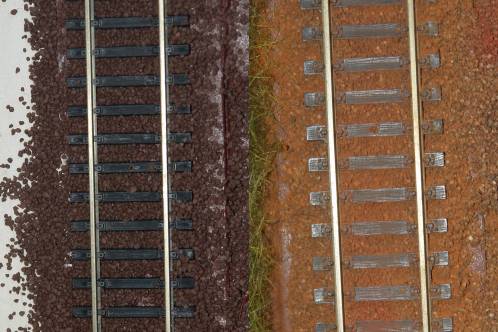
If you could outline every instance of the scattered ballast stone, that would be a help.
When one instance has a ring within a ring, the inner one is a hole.
[[[28,102],[31,98],[31,90],[23,87],[29,87],[32,82],[29,77],[29,62],[24,61],[24,48],[27,55],[32,56],[33,52],[26,39],[22,39],[24,32],[24,19],[31,20],[30,12],[12,9],[12,5],[22,7],[24,1],[16,0],[0,6],[0,20],[2,27],[2,32],[0,36],[0,44],[9,46],[3,48],[0,54],[0,62],[2,66],[0,70],[0,103],[2,110],[0,114],[0,191],[1,198],[0,205],[1,220],[0,227],[0,300],[0,327],[3,331],[8,330],[16,331],[20,328],[32,328],[29,319],[32,302],[30,288],[26,286],[27,276],[23,270],[26,262],[23,256],[25,252],[21,249],[19,239],[16,233],[18,216],[31,213],[20,201],[17,193],[30,185],[22,182],[23,176],[19,170],[25,162],[33,162],[30,158],[22,153],[18,156],[18,152],[24,149],[24,143],[30,140],[24,131],[31,128],[25,104],[32,106]]]

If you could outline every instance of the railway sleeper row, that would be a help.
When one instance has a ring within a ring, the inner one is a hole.
[[[338,139],[351,138],[388,137],[400,136],[407,135],[412,128],[410,124],[399,122],[384,122],[382,123],[364,123],[341,125],[340,124],[336,130],[336,136]],[[327,141],[327,135],[328,131],[326,126],[322,125],[314,125],[306,128],[306,139],[309,141]],[[422,130],[425,135],[438,135],[443,134],[444,128],[444,123],[442,119],[436,119],[422,123]]]
[[[94,109],[94,113],[98,116],[144,116],[149,115],[156,116],[160,114],[160,106],[153,104],[129,104],[125,105],[104,105],[98,106]],[[167,112],[173,114],[191,114],[191,105],[181,105],[169,104]],[[83,117],[87,116],[87,108],[84,106],[72,106],[68,108],[67,113],[69,117]]]
[[[132,87],[155,86],[159,86],[160,81],[160,77],[157,75],[122,75],[120,76],[106,76],[96,77],[93,83],[98,87]],[[170,74],[167,78],[168,84],[173,85],[187,85],[190,83],[187,74]],[[87,81],[87,77],[71,77],[66,80],[69,88],[82,88],[86,87]]]
[[[94,54],[96,58],[114,58],[137,57],[144,57],[159,56],[160,50],[159,46],[155,45],[151,46],[129,46],[113,47],[95,48]],[[169,45],[166,49],[168,56],[186,56],[190,54],[190,45],[186,44],[177,44],[173,45]],[[86,50],[83,48],[69,48],[67,55],[67,59],[84,59],[86,56]]]
[[[195,289],[195,279],[190,276],[180,276],[172,279],[170,285],[165,285],[163,277],[128,278],[122,277],[100,277],[97,281],[97,287],[103,289],[163,289],[167,287],[174,289]],[[129,249],[103,248],[96,253],[98,261],[129,261],[164,260],[164,250],[160,248],[139,248]],[[149,231],[162,232],[164,228],[164,220],[98,220],[96,226],[97,232],[138,232]],[[97,117],[112,116],[158,116],[162,112],[159,104],[123,104],[121,105],[99,105],[92,110]],[[160,161],[133,161],[129,161],[96,164],[94,168],[95,174],[115,174],[158,172],[163,171]],[[102,17],[93,19],[91,23],[95,29],[119,29],[156,28],[160,25],[158,17]],[[148,86],[160,86],[160,76],[155,75],[142,75],[98,76],[92,83],[95,87],[120,88]],[[167,316],[164,307],[152,306],[117,306],[99,309],[97,315],[107,318],[158,318]],[[119,47],[96,47],[91,54],[96,58],[159,57],[160,49],[158,45],[137,46],[128,45]],[[98,144],[126,144],[132,146],[139,144],[161,144],[161,135],[154,133],[110,133],[94,135],[94,142]],[[96,199],[98,203],[162,202],[164,198],[162,192],[97,192]],[[190,231],[194,229],[192,219],[172,217],[169,223],[169,229],[180,231]],[[170,260],[191,261],[195,259],[194,249],[189,248],[181,248],[170,251]],[[166,47],[166,56],[189,56],[191,49],[190,44],[173,44]],[[195,314],[195,306],[173,306],[171,314],[172,318],[193,318]],[[168,198],[170,202],[189,203],[193,201],[192,191],[169,191]],[[192,161],[188,160],[169,161],[168,172],[192,172]],[[189,28],[189,16],[181,16],[167,16],[166,21],[167,27]],[[171,133],[167,137],[168,143],[192,143],[192,132]],[[167,76],[167,84],[182,86],[190,84],[189,75],[172,73]],[[192,110],[190,105],[178,105],[171,103],[166,107],[169,114],[190,115]],[[87,117],[87,106],[73,105],[68,108],[67,115],[72,118]],[[85,88],[87,84],[87,77],[68,77],[66,86],[71,89]],[[77,249],[71,250],[71,256],[74,261],[89,261],[91,254],[90,249]],[[72,220],[71,225],[72,232],[89,232],[91,223],[87,220]],[[88,163],[73,163],[69,165],[69,173],[75,175],[90,173]],[[66,20],[66,30],[80,31],[85,29],[85,20],[80,18]],[[90,197],[88,192],[71,192],[68,200],[72,203],[87,203]],[[70,48],[67,52],[67,58],[75,60],[87,58],[86,48]],[[91,289],[91,279],[87,277],[73,278],[72,285],[74,289]],[[73,145],[88,145],[88,135],[83,134],[68,135],[68,144]],[[73,308],[73,316],[80,318],[92,318],[92,308],[83,306]]]
[[[161,140],[161,135],[153,133],[119,133],[114,134],[99,134],[94,137],[94,141],[98,144],[112,144],[116,145],[129,144],[160,144]],[[192,132],[169,132],[167,139],[169,143],[192,143]],[[88,143],[88,136],[84,134],[76,134],[68,136],[69,145],[83,145]]]
[[[415,233],[417,229],[417,225],[413,222],[402,220],[384,220],[382,221],[356,221],[341,227],[341,233],[346,236],[370,236],[393,235],[407,235]],[[436,233],[446,233],[448,229],[448,223],[446,218],[438,218],[427,221],[426,230],[427,234]],[[311,234],[312,238],[326,238],[331,236],[332,229],[330,224],[320,224],[311,224]]]
[[[401,0],[331,0],[331,4],[336,7],[342,7],[365,6],[369,6],[390,5],[403,5],[405,1]],[[300,0],[300,5],[303,10],[316,9],[321,9],[322,0]],[[433,3],[438,0],[427,0],[428,2]]]
[[[330,64],[333,75],[377,71],[409,70],[410,58],[405,54],[391,54],[386,56],[345,58]],[[420,299],[421,295],[419,287],[415,285],[388,285],[378,286],[356,287],[337,296],[347,300],[357,302],[408,301]],[[420,262],[416,251],[373,255],[354,255],[340,258],[344,268],[355,270],[397,268],[418,269]],[[403,87],[384,89],[337,91],[332,102],[337,105],[356,105],[408,103],[412,97],[410,90]],[[362,38],[397,39],[408,37],[408,27],[398,23],[343,25],[330,26],[332,38],[353,40]],[[379,188],[349,189],[338,193],[338,202],[356,204],[413,201],[417,193],[415,188],[399,187],[395,188]],[[340,225],[340,232],[345,236],[378,236],[383,235],[408,236],[417,232],[417,225],[409,220],[355,221],[347,225]],[[338,171],[373,171],[381,169],[400,169],[413,167],[413,158],[409,155],[365,155],[352,156],[335,161]],[[343,124],[337,125],[336,139],[370,139],[374,137],[389,137],[409,134],[413,129],[411,124],[399,122]],[[380,320],[364,320],[345,327],[357,332],[380,331],[420,331],[423,323],[413,320],[384,321]],[[332,0],[331,6],[344,7],[390,5],[403,5],[406,1],[398,0]],[[312,125],[306,129],[306,139],[311,142],[326,142],[330,136],[326,125]],[[319,91],[304,93],[304,106],[311,109],[324,107],[328,98],[325,93]],[[335,290],[327,288],[314,288],[313,299],[316,304],[335,305]],[[330,256],[314,256],[311,263],[312,270],[318,273],[325,271],[334,271],[334,258]],[[432,300],[446,300],[451,298],[451,284],[430,285],[428,297]],[[421,124],[421,135],[442,135],[444,127],[442,119],[427,120]],[[424,55],[416,64],[424,70],[434,70],[442,66],[439,52]],[[424,153],[423,167],[445,167],[445,151]],[[448,251],[432,252],[424,258],[430,268],[449,265]],[[309,76],[326,74],[324,61],[306,60],[303,65],[303,75]],[[317,27],[304,27],[301,32],[302,42],[322,42],[324,29]],[[445,185],[426,186],[424,200],[443,200],[448,197]],[[422,102],[439,102],[442,98],[441,86],[430,86],[418,94]],[[308,171],[312,173],[330,171],[327,157],[313,157],[308,159]],[[313,206],[330,206],[331,202],[331,193],[327,191],[310,192],[309,203]],[[332,223],[312,224],[311,238],[332,238]],[[433,318],[430,323],[433,332],[453,332],[453,320],[449,318]],[[426,222],[426,234],[447,232],[447,218],[437,218]],[[437,22],[428,21],[416,27],[417,33],[436,38],[439,34],[439,26]],[[322,9],[322,0],[300,0],[302,10]],[[315,327],[316,332],[337,331],[336,323],[318,322]]]
[[[163,307],[149,306],[139,306],[135,307],[108,307],[97,311],[99,315],[106,318],[161,318],[165,316],[165,312]],[[184,307],[174,307],[172,311],[172,316],[175,318],[193,318],[195,315],[195,306],[186,306]],[[72,310],[73,315],[78,318],[91,318],[91,307],[77,307]]]
[[[161,202],[163,196],[162,192],[99,192],[96,196],[97,201],[103,203],[119,203],[142,202]],[[193,201],[193,193],[190,191],[170,191],[168,195],[170,199],[168,200],[183,203],[189,203]],[[69,202],[74,203],[85,203],[89,202],[89,193],[85,192],[74,192],[70,193]]]
[[[101,278],[98,282],[99,286],[103,288],[114,289],[159,289],[165,287],[164,282],[161,278],[151,278]],[[194,288],[195,282],[193,278],[189,277],[180,277],[172,281],[171,287],[181,289],[190,289]],[[73,288],[80,289],[89,289],[91,286],[91,280],[88,278],[73,278]]]
[[[363,321],[357,321],[351,330],[359,332],[378,331],[419,331],[421,327],[420,322],[412,320],[381,321],[367,320]],[[451,319],[447,318],[440,319],[436,319],[432,321],[432,332],[449,332],[453,331],[453,323]],[[315,329],[316,332],[336,332],[336,325],[332,323],[317,323]]]
[[[418,263],[418,259],[416,253],[398,253],[394,254],[369,255],[358,255],[344,258],[342,263],[349,268],[354,269],[383,268],[414,268]],[[316,256],[312,258],[312,267],[313,271],[331,271],[333,266],[333,257],[328,257]],[[429,257],[429,261],[432,262],[432,266],[447,266],[449,263],[449,255],[447,251],[435,252]]]
[[[386,169],[398,169],[407,168],[413,165],[413,158],[407,155],[373,155],[369,156],[353,156],[337,160],[337,163],[340,170],[363,170]],[[444,152],[434,152],[425,154],[424,162],[426,167],[443,167],[445,164],[445,156]],[[328,171],[328,163],[327,158],[321,157],[308,158],[308,172],[317,172]]]
[[[363,57],[347,58],[335,62],[332,67],[335,72],[357,72],[382,71],[406,69],[410,63],[408,56],[382,56],[380,57]],[[303,67],[304,75],[308,76],[319,75],[323,74],[324,68],[323,62],[315,60],[306,60]],[[440,53],[433,53],[427,55],[419,61],[419,65],[423,68],[438,69],[441,65]]]
[[[160,162],[150,161],[146,162],[138,162],[116,163],[99,163],[94,168],[95,172],[104,174],[125,173],[158,173],[162,171],[162,166]],[[187,173],[192,172],[192,161],[188,160],[183,160],[181,161],[171,161],[168,165],[168,171],[172,172]],[[70,174],[88,174],[88,163],[72,163],[68,165]]]
[[[133,220],[129,221],[121,220],[100,220],[97,226],[101,232],[131,231],[162,231],[164,227],[164,221],[158,219],[156,220]],[[170,221],[169,226],[172,229],[179,231],[189,231],[193,230],[193,224],[192,219],[186,218],[177,218]],[[75,220],[71,222],[71,230],[75,232],[85,232],[90,229],[89,220]]]
[[[367,24],[345,25],[339,25],[332,28],[332,34],[334,38],[341,39],[379,38],[401,38],[407,35],[408,29],[400,24],[396,23],[384,23],[380,24]],[[317,27],[304,27],[301,34],[303,42],[320,41],[323,36],[323,32],[321,28]],[[417,27],[417,31],[421,32],[428,36],[435,37],[439,35],[439,25],[435,22],[429,21]]]
[[[157,17],[104,17],[100,18],[96,18],[91,22],[96,29],[119,29],[142,28],[155,28],[159,26],[159,21]],[[169,27],[189,27],[189,17],[184,15],[180,16],[168,16],[166,19],[166,25]],[[81,18],[75,18],[73,19],[66,20],[65,25],[66,30],[85,30],[85,20]]]
[[[339,194],[340,201],[352,203],[375,203],[400,202],[414,200],[417,193],[415,189],[403,187],[404,188],[390,188],[368,189],[363,189],[347,190]],[[321,191],[319,192],[310,192],[309,197],[309,201],[312,206],[326,206],[330,200],[330,193],[327,191]],[[425,193],[424,192],[426,199],[433,200],[442,200],[447,198],[446,187],[442,185],[435,186],[429,187]]]

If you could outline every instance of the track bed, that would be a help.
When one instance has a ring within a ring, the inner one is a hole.
[[[213,3],[206,5],[195,2],[169,3],[168,15],[178,18],[169,29],[169,42],[179,46],[170,52],[170,74],[183,81],[170,84],[170,99],[176,108],[169,115],[170,196],[176,194],[171,200],[171,250],[180,258],[172,257],[171,272],[176,317],[175,331],[200,330],[243,331],[247,325],[246,303],[247,291],[247,158],[248,154],[247,121],[247,72],[248,68],[247,31],[248,4],[243,0],[229,5]],[[97,18],[140,17],[146,26],[138,28],[105,28],[105,24],[96,28],[96,48],[133,47],[141,53],[137,56],[123,55],[121,48],[118,58],[96,54],[96,77],[110,77],[114,80],[97,83],[97,105],[102,108],[98,118],[98,135],[102,135],[102,144],[98,144],[99,190],[104,194],[99,204],[102,227],[100,233],[102,293],[102,327],[104,331],[164,330],[164,274],[160,160],[161,151],[158,139],[161,132],[159,112],[160,95],[157,80],[148,86],[138,86],[136,77],[133,86],[115,87],[126,83],[115,76],[143,76],[159,77],[157,4],[149,1],[95,1],[95,14]],[[34,330],[87,331],[91,328],[88,308],[91,304],[90,282],[88,207],[84,193],[88,192],[86,93],[85,84],[86,68],[84,56],[85,34],[78,22],[67,21],[85,18],[84,1],[63,1],[55,3],[35,3],[33,10],[34,24],[30,26],[34,48],[43,48],[43,59],[33,66],[35,81],[33,100],[37,105],[38,123],[31,132],[33,150],[48,168],[37,168],[41,173],[62,162],[62,171],[45,173],[40,187],[33,186],[26,195],[57,192],[53,200],[35,203],[20,197],[36,214],[37,222],[29,224],[33,229],[22,237],[27,249],[26,260],[42,261],[43,266],[31,261],[34,270],[28,272],[28,282],[32,285],[35,268],[39,277],[36,288],[32,319],[40,327]],[[127,202],[130,198],[135,201],[141,193],[149,193],[143,202]],[[127,134],[139,134],[143,136],[126,136],[129,144],[115,144]],[[51,243],[41,252],[36,249],[37,243]],[[151,317],[123,319],[123,315],[139,316],[144,314]],[[122,105],[140,105],[128,109]],[[136,139],[149,141],[137,144]]]

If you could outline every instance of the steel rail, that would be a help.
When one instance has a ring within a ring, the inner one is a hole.
[[[93,111],[87,112],[88,132],[88,151],[89,197],[90,221],[90,258],[91,266],[92,318],[92,332],[101,332],[101,317],[99,314],[101,307],[101,290],[97,283],[100,278],[100,262],[98,257],[99,249],[99,230],[98,226],[99,220],[99,211],[97,195],[98,193],[98,176],[95,171],[95,167],[98,163],[98,157],[97,144],[94,139],[97,134],[97,116],[95,112],[96,107],[95,62],[95,28],[92,23],[94,20],[94,0],[85,0],[85,23],[86,71],[87,82],[91,82],[87,86],[87,109]]]
[[[161,128],[162,183],[163,219],[165,227],[163,227],[164,265],[164,294],[165,302],[164,306],[165,312],[165,332],[171,332],[173,323],[171,315],[172,302],[170,266],[170,239],[169,220],[169,199],[168,150],[168,145],[167,141],[168,133],[167,105],[169,105],[169,92],[167,78],[169,74],[168,63],[168,56],[166,50],[168,43],[167,31],[165,21],[167,6],[167,0],[158,0],[159,16],[159,40],[160,80],[160,106]]]
[[[323,47],[324,55],[324,68],[327,123],[328,156],[329,174],[330,202],[330,209],[332,232],[332,243],[334,266],[335,299],[336,319],[336,332],[343,332],[345,331],[344,322],[343,297],[342,284],[341,246],[340,239],[339,209],[338,180],[335,132],[336,132],[335,113],[333,98],[334,98],[332,66],[332,44],[330,26],[329,0],[322,0]]]
[[[414,156],[416,190],[417,220],[418,252],[419,256],[420,292],[422,327],[422,332],[427,332],[431,331],[431,312],[429,295],[428,291],[430,286],[430,277],[427,267],[427,246],[428,242],[426,228],[426,214],[424,192],[424,166],[423,161],[424,153],[422,128],[421,124],[422,118],[422,109],[421,100],[419,96],[420,76],[420,69],[418,65],[418,58],[415,9],[415,5],[414,0],[407,0],[407,6],[410,64],[411,98]]]

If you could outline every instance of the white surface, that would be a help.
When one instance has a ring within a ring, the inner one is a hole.
[[[0,58],[0,164],[8,164],[7,158],[13,158],[10,169],[0,168],[0,182],[4,177],[11,178],[17,174],[16,169],[22,165],[23,158],[19,158],[16,153],[23,148],[23,143],[19,142],[20,137],[28,140],[23,131],[30,125],[26,117],[27,111],[19,100],[21,96],[29,103],[25,106],[31,106],[30,102],[31,98],[30,94],[29,63],[25,58],[33,55],[27,39],[22,39],[24,33],[24,19],[30,19],[29,13],[24,10],[24,0],[10,0],[6,2],[0,2],[0,43],[1,47]],[[0,203],[0,261],[3,265],[0,269],[0,280],[5,286],[0,288],[0,330],[5,331],[9,328],[13,331],[18,331],[18,327],[29,328],[28,319],[29,307],[23,306],[23,302],[30,303],[26,296],[19,295],[14,292],[9,293],[13,287],[20,285],[10,278],[19,271],[24,278],[21,268],[21,262],[16,258],[12,263],[12,270],[7,270],[7,262],[4,257],[9,251],[7,245],[12,244],[10,239],[15,238],[15,234],[4,224],[4,215],[14,216],[13,208],[19,203],[15,200],[8,200]],[[9,124],[13,124],[13,128],[21,128],[22,132],[12,136]],[[15,108],[15,112],[9,112],[6,108],[7,104]],[[10,14],[12,9],[17,9],[17,15]],[[7,317],[16,312],[12,320]],[[16,74],[16,67],[20,67],[20,72]],[[19,316],[21,311],[25,312],[24,316]],[[19,121],[24,121],[24,125],[20,126]],[[25,87],[25,91],[21,93],[21,87]],[[27,52],[22,52],[25,47]],[[17,303],[13,301],[19,299]]]

